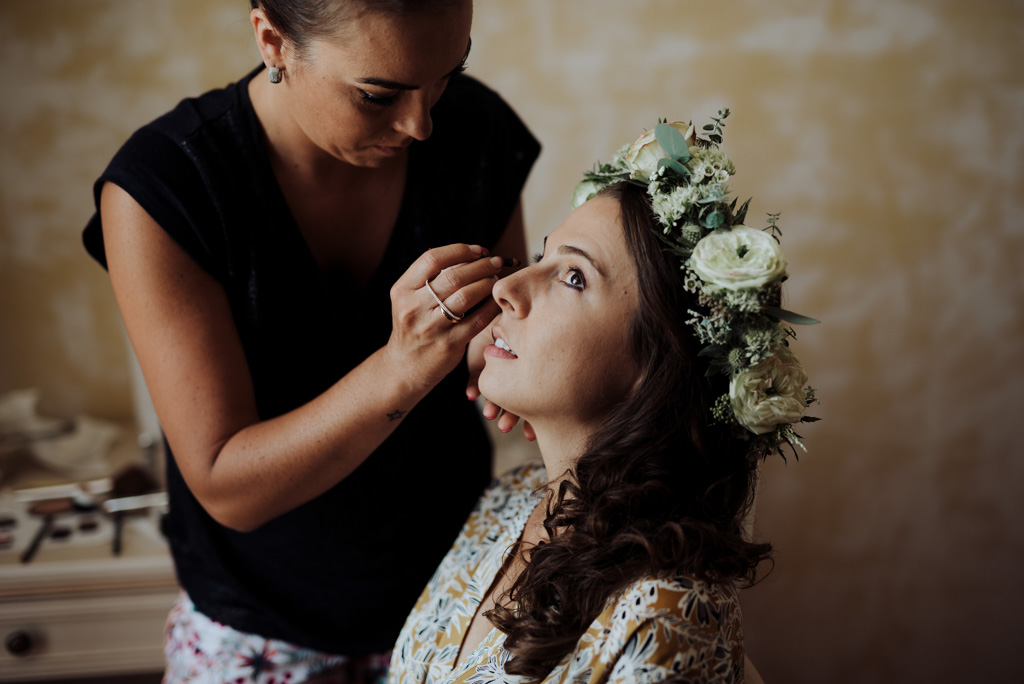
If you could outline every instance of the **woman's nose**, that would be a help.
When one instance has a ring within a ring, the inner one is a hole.
[[[433,103],[433,99],[423,92],[411,92],[412,97],[407,98],[407,103],[394,125],[396,130],[417,140],[422,141],[427,139],[432,133],[432,121],[430,113]]]
[[[492,296],[502,309],[503,313],[517,317],[525,317],[529,311],[529,302],[528,283],[530,267],[526,267],[500,279],[495,283],[492,289]]]

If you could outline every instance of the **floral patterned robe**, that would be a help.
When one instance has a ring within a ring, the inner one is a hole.
[[[544,682],[743,682],[744,655],[740,611],[736,590],[730,585],[709,585],[693,578],[684,577],[671,580],[652,578],[637,581],[621,594],[611,598],[571,653],[566,655]],[[538,502],[533,492],[547,482],[545,469],[539,464],[529,464],[500,477],[486,490],[448,554],[443,560],[406,621],[392,654],[390,684],[494,684],[526,681],[503,672],[510,654],[503,649],[505,634],[494,628],[458,667],[456,662],[462,641],[479,606],[504,563],[508,549],[520,538],[531,512]]]

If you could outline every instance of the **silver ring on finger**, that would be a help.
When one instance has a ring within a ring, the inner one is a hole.
[[[456,324],[462,320],[463,320],[464,316],[458,315],[451,311],[431,288],[429,280],[425,282],[425,287],[440,308],[445,317],[453,324]]]

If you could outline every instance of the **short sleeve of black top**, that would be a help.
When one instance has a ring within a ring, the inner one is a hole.
[[[139,130],[121,149],[94,186],[97,210],[82,236],[89,254],[106,266],[98,204],[103,183],[110,181],[125,189],[196,262],[219,281],[227,293],[249,365],[261,416],[270,419],[316,397],[388,340],[391,326],[389,288],[414,260],[428,248],[460,241],[492,246],[503,233],[540,146],[507,104],[494,92],[466,75],[454,77],[433,111],[433,134],[410,148],[409,174],[398,220],[380,267],[363,289],[320,271],[299,231],[274,178],[246,87],[256,70],[240,82],[179,104],[173,111]],[[457,369],[407,415],[389,439],[350,476],[322,496],[248,534],[229,530],[209,517],[187,489],[172,454],[167,473],[171,502],[167,530],[179,580],[201,612],[234,628],[335,653],[353,655],[390,649],[410,608],[458,532],[490,475],[490,444],[473,403],[465,400],[466,370]]]

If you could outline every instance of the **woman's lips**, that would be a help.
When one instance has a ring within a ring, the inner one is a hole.
[[[380,153],[389,156],[397,156],[407,149],[408,145],[404,145],[400,146],[376,146],[373,148]]]
[[[483,355],[499,359],[516,360],[517,356],[493,344],[492,344],[485,347]]]
[[[494,344],[489,345],[485,347],[484,354],[495,358],[512,359],[518,358],[516,354],[511,349],[510,345],[505,341],[501,335],[492,330],[492,336],[494,340]]]

